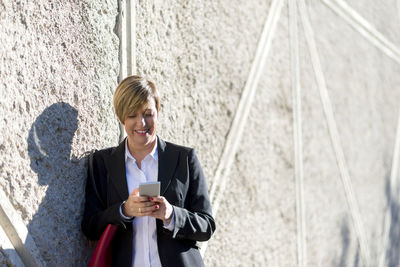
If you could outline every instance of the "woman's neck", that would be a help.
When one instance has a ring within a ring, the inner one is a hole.
[[[128,138],[127,142],[128,140],[128,146],[127,146],[131,155],[134,157],[139,168],[140,168],[141,161],[152,151],[156,143],[157,139],[155,138],[152,142],[141,147],[135,146],[134,146],[131,141],[130,143]]]

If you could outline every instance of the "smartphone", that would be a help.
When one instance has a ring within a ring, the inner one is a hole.
[[[160,195],[160,182],[156,181],[158,182],[152,182],[140,183],[139,186],[139,194],[140,196],[144,196],[155,197]]]

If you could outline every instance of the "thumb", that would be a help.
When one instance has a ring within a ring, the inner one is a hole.
[[[137,188],[139,187],[135,188],[133,192],[131,194],[135,196],[139,196],[139,188]]]

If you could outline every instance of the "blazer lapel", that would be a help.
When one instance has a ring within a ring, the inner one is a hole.
[[[158,137],[157,140],[158,144],[158,179],[161,183],[161,187],[160,192],[163,196],[165,192],[170,184],[177,166],[179,160],[180,152],[176,150],[171,150],[167,145],[162,139]]]
[[[109,172],[109,178],[108,185],[112,184],[116,189],[121,200],[126,200],[129,195],[126,178],[125,157],[125,140],[120,143],[118,147],[109,155],[109,160],[105,161],[107,165],[107,168]]]

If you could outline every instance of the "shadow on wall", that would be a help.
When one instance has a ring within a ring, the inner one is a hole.
[[[400,266],[400,252],[399,254],[400,248],[400,209],[399,196],[394,192],[399,192],[400,188],[391,188],[395,186],[390,184],[390,178],[388,178],[386,185],[386,193],[388,206],[390,213],[390,224],[388,244],[386,254],[386,261],[388,267],[395,267]]]
[[[400,192],[400,188],[391,188],[395,186],[390,184],[390,175],[386,175],[386,194],[387,206],[389,210],[390,218],[390,224],[388,240],[387,246],[385,254],[387,267],[396,267],[400,266],[400,202],[399,197],[397,192]],[[343,220],[341,233],[342,237],[342,252],[339,264],[333,266],[360,266],[360,255],[359,247],[357,247],[357,251],[354,257],[354,262],[350,265],[346,263],[349,261],[349,253],[348,253],[350,241],[350,235],[349,226],[347,220]],[[378,263],[380,259],[373,259],[372,262]],[[380,244],[378,247],[379,248],[383,247]],[[383,220],[383,226],[385,223]],[[381,218],[384,219],[384,216]]]
[[[340,257],[340,259],[338,263],[334,263],[333,266],[343,267],[348,266],[358,267],[360,264],[360,252],[358,244],[355,253],[351,249],[351,244],[352,240],[351,236],[351,232],[349,228],[349,222],[347,218],[343,218],[342,222],[341,231],[341,240],[342,242],[341,246],[342,250]]]
[[[32,236],[40,252],[42,259],[50,266],[84,266],[91,252],[80,230],[80,223],[82,214],[84,197],[84,189],[86,177],[86,159],[71,158],[71,146],[74,134],[78,127],[78,111],[67,103],[61,102],[52,105],[45,109],[32,125],[28,136],[28,153],[30,158],[32,170],[38,174],[38,181],[41,186],[47,186],[46,194],[28,227],[28,231]]]

